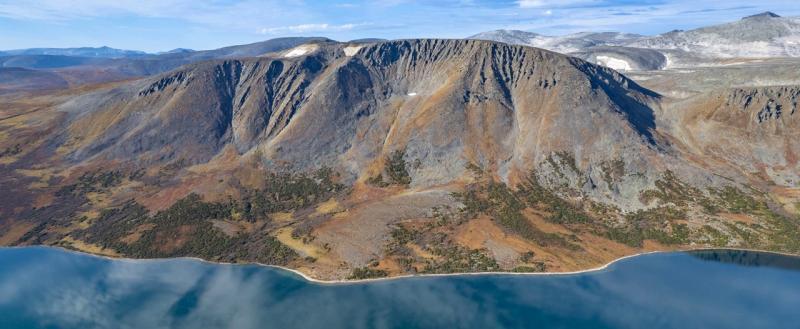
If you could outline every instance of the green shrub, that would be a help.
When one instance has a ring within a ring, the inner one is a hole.
[[[439,260],[429,260],[422,272],[427,273],[452,273],[475,272],[500,271],[500,267],[493,258],[487,255],[485,250],[479,249],[469,249],[459,246],[445,246],[443,247],[436,247],[431,250],[433,254],[439,256]]]
[[[378,278],[385,277],[389,275],[385,270],[375,269],[367,267],[357,268],[353,269],[352,274],[347,278],[350,280],[358,280]]]
[[[403,185],[407,185],[411,183],[411,178],[409,173],[407,170],[407,164],[404,159],[405,155],[405,151],[395,150],[386,160],[386,173],[392,184]]]
[[[525,265],[518,266],[512,269],[512,272],[519,273],[536,273],[545,272],[546,270],[546,266],[543,262],[538,262],[531,266]]]

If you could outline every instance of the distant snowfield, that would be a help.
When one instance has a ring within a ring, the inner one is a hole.
[[[305,45],[301,45],[291,49],[287,52],[285,53],[283,57],[290,58],[303,56],[313,52],[320,48],[319,47],[318,45],[311,44],[307,44]]]
[[[411,92],[406,95],[410,96],[414,97],[412,96],[417,96],[417,93],[415,92]]]
[[[596,57],[597,63],[600,65],[604,66],[620,71],[631,71],[632,67],[629,62],[624,60],[608,56],[601,55]]]

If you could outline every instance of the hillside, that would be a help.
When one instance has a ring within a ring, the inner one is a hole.
[[[59,75],[54,73],[32,70],[21,68],[4,68],[0,67],[0,94],[11,93],[30,90],[45,90],[62,89],[68,87],[68,82]]]

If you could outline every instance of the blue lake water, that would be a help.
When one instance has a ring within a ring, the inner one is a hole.
[[[290,272],[267,267],[238,265],[217,265],[186,259],[140,261],[112,260],[45,247],[0,248],[0,328],[389,328],[800,328],[800,258],[761,253],[732,251],[651,254],[622,260],[601,271],[571,275],[535,276],[486,275],[472,276],[422,277],[354,284],[327,285],[311,283]]]

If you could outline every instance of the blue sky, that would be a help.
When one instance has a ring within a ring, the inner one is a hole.
[[[686,29],[731,21],[747,15],[769,10],[784,16],[800,16],[800,1],[786,0],[729,0],[725,1],[671,0],[438,0],[434,1],[396,0],[371,1],[225,0],[0,0],[0,49],[47,47],[105,46],[154,52],[176,48],[209,49],[285,36],[325,36],[339,40],[373,37],[394,39],[427,37],[458,38],[493,29],[518,29],[554,35],[583,31],[619,31],[646,34],[656,34],[675,29]]]

